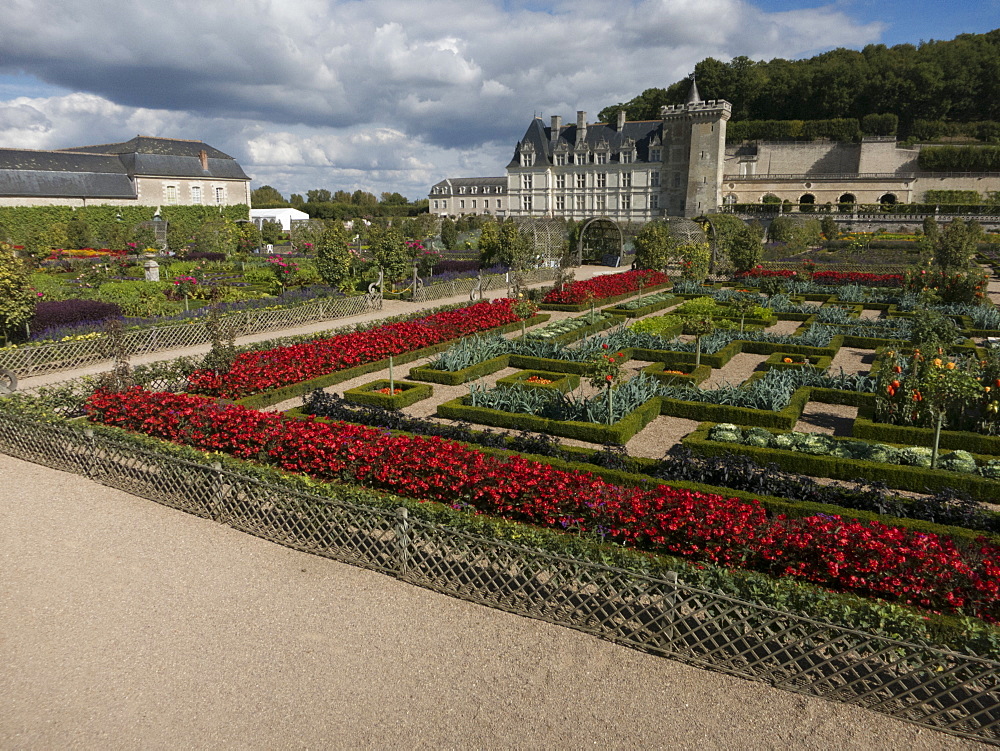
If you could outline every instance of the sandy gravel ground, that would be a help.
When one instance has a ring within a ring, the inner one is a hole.
[[[5,481],[0,523],[0,749],[454,748],[893,749],[913,751],[973,748],[977,745],[911,726],[859,708],[804,697],[627,649],[577,632],[448,598],[381,575],[300,553],[87,481],[83,478],[0,456],[0,475]]]

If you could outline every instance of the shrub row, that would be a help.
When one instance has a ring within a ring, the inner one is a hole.
[[[700,455],[744,454],[759,462],[773,463],[789,471],[836,479],[851,479],[861,476],[877,476],[890,487],[917,492],[932,492],[947,489],[959,490],[981,501],[994,501],[1000,493],[1000,482],[975,475],[928,468],[880,463],[856,459],[808,454],[789,450],[709,440],[708,432],[714,425],[706,423],[683,439],[684,445]]]
[[[426,384],[395,380],[392,388],[401,390],[400,394],[379,393],[381,389],[387,389],[391,386],[389,379],[380,379],[364,385],[343,391],[345,399],[356,403],[393,410],[398,410],[430,397],[433,393],[432,387]]]

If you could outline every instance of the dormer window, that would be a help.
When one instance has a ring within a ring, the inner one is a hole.
[[[466,189],[465,188],[464,186],[460,186],[458,190],[459,194],[465,194]]]
[[[472,186],[471,188],[471,192],[472,194],[476,194],[478,191],[478,186]]]
[[[622,151],[620,154],[620,162],[624,164],[632,163],[633,159],[633,151]]]
[[[557,153],[555,156],[555,162],[556,166],[565,166],[566,162],[566,155],[563,153]]]
[[[654,148],[650,150],[650,161],[655,162],[662,162],[662,150],[658,148]]]
[[[595,156],[595,160],[597,164],[607,164],[608,160],[608,154],[605,152],[598,152]]]

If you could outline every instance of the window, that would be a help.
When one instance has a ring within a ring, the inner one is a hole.
[[[557,211],[564,211],[566,207],[565,206],[565,196],[557,196],[555,200],[556,206]]]
[[[476,194],[478,191],[478,186],[472,186],[470,191],[472,194]]]
[[[533,203],[532,196],[528,195],[523,196],[521,201],[522,205],[522,210],[527,211],[531,211],[533,208]]]
[[[225,204],[226,199],[224,187],[215,187],[215,201],[217,205],[221,205]]]
[[[438,200],[434,200],[433,203],[433,208],[436,209],[434,210],[439,209],[439,202]]]
[[[606,196],[599,195],[595,197],[595,210],[603,212],[606,208]]]
[[[650,154],[649,158],[651,162],[658,162],[662,161],[662,152],[660,148],[655,148],[650,150]]]
[[[631,196],[626,194],[621,196],[619,200],[620,205],[620,209],[625,210],[631,210]]]
[[[607,153],[600,152],[597,153],[595,158],[597,164],[606,164],[608,161],[608,157]]]
[[[680,187],[681,183],[681,172],[673,172],[673,187],[676,188]]]
[[[586,188],[586,173],[581,173],[576,175],[576,188],[581,189]]]
[[[459,207],[460,209],[464,209],[465,207],[465,200],[463,199],[462,198],[459,202]]]
[[[166,202],[169,204],[177,204],[177,186],[169,185],[165,186]]]
[[[556,189],[566,189],[566,178],[564,174],[556,175]]]
[[[446,200],[442,200],[441,203],[441,209],[443,210],[447,210],[448,206],[448,202]]]
[[[653,194],[649,196],[649,209],[659,209],[659,194]]]
[[[632,187],[632,172],[622,172],[621,175],[621,187],[628,188]]]
[[[650,174],[650,187],[660,187],[660,171],[652,171]]]
[[[471,202],[471,207],[472,209],[476,209],[477,207],[477,200],[475,199],[474,198]]]
[[[533,190],[533,175],[529,174],[522,174],[521,177],[521,185],[523,189],[528,190]]]
[[[458,192],[460,194],[465,194],[466,190],[464,186],[460,186],[462,187],[459,187]]]
[[[630,151],[623,151],[620,155],[620,163],[631,163],[633,160],[633,153]]]
[[[555,155],[555,162],[556,166],[565,166],[566,162],[566,155],[563,153],[559,153]]]
[[[202,190],[201,186],[191,186],[191,200],[192,204],[202,204]]]
[[[607,183],[607,173],[596,173],[596,188],[605,188]]]
[[[581,195],[575,197],[575,209],[578,211],[585,211],[585,197]]]
[[[575,164],[587,164],[587,152],[582,152],[575,155]]]
[[[502,186],[496,186],[495,191],[498,195],[499,194],[503,192],[503,190]]]

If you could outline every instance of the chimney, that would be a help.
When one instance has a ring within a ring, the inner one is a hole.
[[[551,125],[550,142],[553,150],[558,142],[561,128],[561,116],[553,115],[551,118]]]
[[[626,121],[626,113],[624,109],[620,109],[617,114],[617,130],[619,133],[622,132]]]
[[[206,150],[202,149],[199,153],[199,158],[201,163],[201,167],[203,171],[208,171],[208,158]]]
[[[577,124],[576,143],[579,144],[586,142],[587,126],[587,113],[584,111],[577,111]]]

